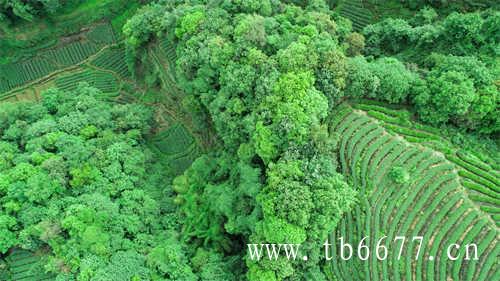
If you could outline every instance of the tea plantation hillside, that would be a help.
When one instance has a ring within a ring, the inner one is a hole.
[[[190,128],[189,113],[183,112],[181,103],[183,96],[181,91],[176,84],[172,68],[175,63],[175,57],[167,56],[167,44],[163,43],[160,55],[155,55],[161,47],[152,47],[151,56],[151,68],[159,70],[158,77],[161,81],[161,85],[145,85],[141,82],[134,79],[127,63],[126,52],[124,44],[118,41],[110,22],[98,22],[90,26],[82,28],[82,32],[58,39],[60,43],[56,46],[45,49],[39,48],[36,53],[17,62],[0,65],[0,86],[0,101],[20,101],[39,100],[43,91],[51,87],[56,87],[65,91],[74,91],[79,83],[87,83],[101,91],[103,99],[120,103],[136,102],[157,103],[158,107],[157,121],[161,124],[158,131],[163,131],[153,138],[155,143],[168,134],[168,128],[180,119]],[[185,170],[198,154],[198,145],[193,148],[189,148],[185,155],[179,155],[180,166],[174,165],[179,172]],[[172,138],[169,142],[175,142],[178,138]],[[204,138],[205,143],[210,138]]]
[[[500,113],[500,1],[491,0],[0,0],[0,281],[412,281],[500,281]]]
[[[447,160],[455,165],[462,184],[469,193],[468,197],[476,203],[481,210],[489,214],[499,227],[498,201],[499,197],[496,193],[499,191],[499,163],[500,155],[493,143],[485,143],[481,144],[473,139],[462,139],[464,136],[449,129],[439,129],[424,125],[410,120],[410,112],[403,109],[388,108],[382,104],[371,101],[365,101],[365,103],[359,102],[353,104],[354,108],[364,111],[366,114],[375,119],[387,130],[392,133],[403,137],[409,142],[430,148],[442,154]],[[448,137],[453,135],[455,139]],[[445,137],[445,133],[449,136]]]
[[[16,62],[0,65],[0,78],[2,87],[0,91],[0,98],[7,101],[38,99],[44,89],[53,86],[66,90],[75,88],[78,82],[87,82],[105,92],[116,96],[127,95],[126,89],[135,87],[136,83],[132,81],[125,59],[125,50],[117,41],[110,24],[105,21],[85,28],[80,33],[61,38],[58,46],[40,50],[28,57]]]
[[[186,170],[204,149],[198,135],[190,132],[189,113],[183,112],[181,102],[183,97],[175,83],[170,70],[160,74],[158,79],[170,79],[168,84],[148,84],[133,74],[128,64],[125,46],[121,39],[121,25],[117,31],[118,18],[111,21],[100,19],[89,25],[82,26],[75,32],[54,39],[57,43],[36,46],[31,53],[26,50],[15,54],[8,62],[0,65],[0,103],[4,104],[42,101],[46,92],[54,88],[70,95],[79,91],[83,84],[96,88],[97,97],[103,103],[127,104],[132,103],[143,103],[155,108],[154,121],[156,125],[147,135],[147,148],[153,155],[148,156],[155,160],[149,166],[158,175],[150,178],[151,185],[144,186],[149,195],[156,198],[164,194],[163,187],[155,181],[164,182]],[[36,245],[24,247],[30,250],[15,248],[0,257],[0,280],[56,280],[56,274],[47,271],[47,266],[54,253],[39,250]],[[155,68],[164,71],[163,66],[159,65]],[[204,144],[209,143],[209,138],[204,138]],[[176,101],[170,98],[176,92]],[[0,116],[5,117],[4,112],[0,112]],[[1,111],[8,107],[0,107]],[[0,130],[2,137],[4,132]]]
[[[343,172],[359,190],[359,205],[343,219],[331,240],[336,241],[340,236],[352,245],[358,245],[362,237],[369,236],[364,242],[370,249],[376,249],[380,238],[385,237],[386,241],[393,241],[397,236],[408,237],[423,236],[422,252],[415,241],[408,241],[402,249],[399,244],[392,244],[388,259],[380,261],[374,252],[367,260],[342,261],[338,247],[333,249],[336,254],[331,267],[335,275],[343,280],[494,280],[498,274],[497,261],[500,250],[498,242],[499,208],[500,196],[497,158],[490,158],[485,162],[445,142],[439,135],[414,128],[405,111],[392,109],[379,105],[356,103],[352,106],[347,103],[339,106],[330,125],[339,137],[339,157]],[[460,248],[458,260],[450,260],[447,255],[447,246],[454,243],[464,245],[477,241],[479,261],[465,260],[465,248]],[[434,143],[440,144],[442,152],[434,147]]]

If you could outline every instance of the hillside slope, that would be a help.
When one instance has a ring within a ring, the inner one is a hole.
[[[338,242],[338,238],[342,237],[347,243],[358,246],[362,237],[369,236],[364,242],[373,252],[377,249],[377,244],[382,237],[387,236],[383,242],[389,248],[388,259],[378,260],[375,254],[371,252],[367,262],[356,258],[346,261],[341,260],[337,247],[332,268],[334,274],[341,280],[494,280],[498,269],[495,265],[500,249],[498,242],[498,210],[496,206],[500,197],[498,190],[498,171],[491,171],[489,180],[477,180],[481,182],[491,182],[482,189],[492,203],[489,208],[485,208],[484,202],[479,202],[476,197],[478,192],[463,182],[470,182],[463,175],[464,168],[448,160],[443,153],[417,143],[410,143],[401,136],[384,128],[383,122],[371,117],[365,111],[353,109],[350,105],[345,104],[338,108],[331,127],[340,137],[340,160],[343,171],[360,191],[359,204],[351,214],[345,216],[339,227],[329,240]],[[479,256],[477,261],[465,259],[465,249],[463,245],[476,242]],[[453,261],[446,257],[448,246],[454,243],[462,245],[458,253],[452,251],[453,256],[460,254],[459,260]],[[397,259],[401,241],[395,241],[396,236],[404,236],[408,241],[402,249],[401,259]],[[418,243],[410,241],[417,236],[423,236],[422,248],[416,260]],[[395,169],[403,172],[401,177],[395,176]]]

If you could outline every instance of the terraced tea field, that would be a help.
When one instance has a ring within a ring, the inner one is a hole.
[[[25,57],[20,61],[9,64],[0,65],[0,102],[11,102],[39,100],[44,90],[55,87],[65,91],[69,94],[76,89],[79,83],[86,83],[100,90],[104,99],[119,103],[141,102],[154,106],[158,117],[156,121],[159,123],[151,135],[149,145],[160,160],[163,168],[173,175],[180,175],[201,154],[202,148],[199,144],[198,135],[192,133],[189,127],[190,121],[189,112],[184,112],[181,102],[184,95],[176,83],[174,67],[175,63],[175,48],[165,43],[161,45],[168,51],[160,50],[157,44],[152,47],[159,53],[152,52],[150,68],[156,67],[161,84],[159,88],[154,85],[147,85],[132,75],[126,62],[125,48],[122,42],[118,42],[109,23],[99,23],[84,29],[80,33],[61,38],[56,46],[46,48],[40,47],[32,57]],[[42,256],[25,250],[17,249],[0,258],[0,280],[32,281],[55,280],[54,276],[45,273],[40,262]],[[146,99],[146,93],[154,96],[153,102]]]
[[[43,269],[43,264],[40,262],[43,257],[39,255],[32,252],[20,249],[14,249],[9,255],[6,260],[6,268],[0,270],[0,280],[30,281],[51,281],[55,280],[55,276],[50,274],[45,273]]]
[[[340,1],[339,8],[340,6],[340,13],[342,16],[351,20],[354,31],[360,31],[366,26],[373,23],[373,16],[371,11],[364,6],[365,5],[362,0],[348,0],[346,1]]]
[[[40,50],[30,58],[4,65],[0,65],[0,97],[4,93],[21,86],[26,83],[42,78],[51,73],[82,62],[95,54],[105,46],[116,43],[112,28],[106,23],[102,23],[96,25],[92,28],[77,35],[66,38],[65,42],[62,42],[55,47]]]
[[[358,245],[362,237],[368,236],[364,243],[371,249],[376,249],[378,240],[385,236],[389,244],[388,258],[380,261],[373,252],[366,261],[355,258],[345,262],[339,256],[339,249],[334,246],[334,261],[331,265],[333,273],[341,280],[494,280],[498,275],[497,259],[500,252],[498,241],[498,204],[500,196],[498,188],[498,171],[491,165],[459,150],[445,154],[426,142],[441,142],[441,138],[433,133],[413,128],[405,113],[378,105],[360,104],[353,107],[345,103],[338,108],[330,127],[340,136],[340,162],[343,171],[360,191],[359,204],[352,213],[344,217],[337,232],[332,234],[331,241],[336,241],[340,237],[352,245]],[[447,255],[447,247],[454,243],[460,244],[477,243],[478,260],[465,260],[464,248],[460,248],[458,260],[450,260]],[[397,236],[412,237],[423,236],[422,250],[416,260],[417,246],[409,242],[399,254],[399,246],[393,242]],[[391,174],[394,167],[401,167],[410,175],[406,183],[398,183]]]
[[[472,150],[466,150],[458,148],[454,145],[446,138],[442,136],[439,129],[412,122],[408,119],[410,114],[407,110],[399,110],[387,108],[380,104],[375,104],[366,100],[365,103],[358,103],[353,106],[364,111],[370,116],[379,121],[381,125],[394,134],[402,135],[409,142],[421,145],[442,153],[446,159],[454,164],[460,177],[461,184],[468,189],[469,198],[475,202],[481,210],[491,215],[498,228],[500,224],[500,209],[497,207],[500,202],[500,197],[498,194],[500,190],[500,177],[498,161],[499,153],[490,155]]]
[[[171,170],[177,175],[181,173],[190,166],[193,161],[199,156],[201,152],[200,148],[192,134],[180,123],[174,123],[173,125],[155,135],[151,141],[154,150],[161,155],[163,155]]]
[[[82,82],[88,82],[91,86],[95,87],[100,90],[104,93],[110,93],[118,91],[118,82],[112,74],[108,72],[94,71],[88,69],[81,72],[75,73],[59,77],[56,80],[56,84],[58,88],[68,91],[75,90],[78,84]]]
[[[203,147],[208,147],[214,144],[216,140],[213,139],[214,134],[209,126],[203,126],[203,128],[195,128],[192,112],[182,104],[185,94],[177,83],[176,68],[175,70],[176,60],[175,44],[170,40],[165,38],[150,45],[148,51],[148,64],[158,76],[160,87],[159,104],[160,112],[164,115],[159,119],[171,120],[173,118],[181,122],[187,127],[192,129],[191,131],[202,146]]]
[[[64,90],[73,90],[79,82],[86,82],[104,92],[107,98],[120,100],[120,95],[128,95],[130,91],[123,90],[126,83],[128,88],[133,88],[135,94],[139,96],[143,94],[131,79],[125,59],[125,50],[117,40],[109,23],[103,22],[94,25],[77,34],[66,37],[60,38],[60,43],[47,49],[40,48],[31,58],[25,58],[20,61],[0,66],[0,101],[5,100],[13,101],[20,100],[24,97],[29,96],[33,99],[38,99],[43,89],[56,86]],[[31,89],[34,95],[26,95],[27,89]]]
[[[104,49],[90,64],[101,69],[109,70],[117,74],[124,79],[130,77],[130,73],[126,64],[125,51],[123,47],[109,47],[111,48]]]

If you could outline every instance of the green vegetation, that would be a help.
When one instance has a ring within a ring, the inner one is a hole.
[[[362,30],[366,26],[373,22],[373,16],[370,10],[364,7],[363,1],[359,0],[350,0],[348,1],[344,1],[339,5],[340,9],[340,14],[344,17],[349,19],[352,23],[354,30],[358,31]]]
[[[168,38],[176,46],[177,72],[169,78],[160,72],[163,86],[176,79],[185,93],[201,99],[202,105],[208,110],[218,136],[222,139],[223,147],[205,157],[197,159],[191,168],[173,183],[180,192],[177,200],[185,217],[185,235],[193,243],[216,249],[229,254],[241,246],[230,240],[230,236],[238,236],[247,241],[268,241],[276,243],[288,241],[322,241],[332,229],[340,216],[352,203],[353,192],[338,174],[327,151],[333,153],[326,140],[316,139],[317,144],[310,145],[311,127],[319,126],[328,105],[325,97],[314,88],[313,72],[324,67],[317,61],[320,56],[329,56],[318,47],[323,44],[334,46],[334,23],[320,14],[306,14],[300,22],[294,18],[302,12],[300,8],[289,6],[282,14],[273,12],[272,7],[263,5],[261,15],[238,18],[219,16],[218,26],[230,25],[237,27],[230,34],[214,33],[213,22],[207,22],[206,18],[226,14],[224,8],[214,7],[209,9],[181,7],[169,12],[169,7],[148,6],[124,27],[129,47],[141,52],[141,45],[155,34],[161,33],[151,21],[156,13],[172,18],[177,13],[183,14],[178,24],[164,27],[167,34],[174,29],[176,38]],[[254,280],[265,276],[280,279],[290,276],[323,275],[314,262],[308,269],[303,263],[282,260],[283,267],[279,268],[247,260],[249,268],[248,278]],[[268,45],[265,41],[264,21],[275,21],[279,16],[297,29],[309,28],[310,32],[280,37],[284,31],[278,25],[273,32],[276,39]],[[326,151],[321,157],[313,157],[314,153],[303,154],[295,152],[302,147],[315,151]],[[161,50],[168,60],[172,60],[174,52],[162,46]],[[311,260],[319,260],[319,249],[309,249]],[[325,225],[319,222],[319,217],[331,217],[332,221]],[[307,175],[314,169],[320,171],[317,178]],[[255,94],[251,88],[268,85]],[[213,201],[226,202],[221,206],[210,206]],[[190,49],[193,42],[206,48]],[[158,66],[162,60],[150,53]],[[205,82],[216,78],[215,87]],[[282,128],[286,121],[290,129],[287,133]],[[289,47],[280,47],[284,40],[288,40]],[[328,204],[338,200],[338,207]],[[167,71],[170,64],[161,64]],[[265,182],[261,176],[265,173],[268,178]],[[268,95],[260,101],[256,97]],[[268,79],[264,85],[260,84],[263,79]],[[253,32],[254,25],[260,30]],[[241,81],[240,76],[248,77]],[[208,57],[200,54],[209,53]]]
[[[57,87],[63,90],[75,90],[79,82],[89,82],[90,85],[98,89],[104,93],[112,93],[118,91],[118,87],[117,82],[114,76],[107,72],[103,72],[87,70],[82,72],[81,72],[60,77],[55,80]]]
[[[332,269],[338,277],[351,281],[353,267],[369,280],[380,280],[378,274],[382,272],[383,280],[398,280],[404,276],[413,280],[444,280],[453,274],[445,269],[454,267],[453,276],[458,280],[465,280],[466,276],[477,276],[472,280],[491,280],[496,272],[487,270],[483,273],[482,267],[490,267],[487,263],[471,263],[463,258],[452,262],[445,256],[444,247],[465,240],[480,241],[491,231],[496,231],[498,223],[487,206],[498,206],[498,201],[493,205],[489,202],[476,200],[474,197],[477,185],[466,184],[454,169],[467,169],[467,165],[456,166],[443,157],[418,144],[411,144],[386,132],[376,130],[374,119],[368,118],[360,112],[352,111],[335,125],[335,131],[339,133],[341,143],[340,150],[343,170],[350,174],[367,194],[366,200],[360,199],[360,209],[356,211],[356,217],[346,216],[341,225],[351,226],[350,231],[340,226],[333,237],[348,237],[347,241],[352,245],[358,245],[360,237],[368,235],[387,235],[389,240],[394,239],[395,235],[411,237],[422,233],[425,241],[429,241],[426,250],[417,263],[412,265],[415,253],[413,249],[404,249],[403,260],[393,259],[380,262],[374,256],[370,258],[369,263],[360,263],[359,259],[343,261],[338,257],[332,263]],[[361,142],[356,132],[377,132],[376,136],[367,141]],[[496,259],[494,253],[485,249],[479,254],[487,261]],[[421,260],[442,253],[433,263],[427,263]],[[492,190],[484,196],[499,197],[498,190]],[[371,239],[367,245],[374,250],[377,241]],[[498,249],[498,244],[492,241],[491,248]],[[458,222],[461,215],[465,217],[462,221]],[[457,268],[464,267],[464,271],[458,271]],[[480,206],[481,211],[473,206]],[[357,168],[361,164],[361,171]]]
[[[4,93],[34,80],[41,79],[54,72],[81,63],[96,53],[105,46],[114,43],[113,33],[108,24],[98,24],[87,32],[80,33],[78,37],[69,37],[70,42],[51,48],[38,51],[31,57],[18,62],[0,65],[0,97]],[[101,39],[95,34],[102,34],[106,40]]]
[[[131,77],[126,63],[125,51],[123,48],[115,47],[111,47],[104,50],[90,63],[94,65],[99,68],[105,69],[114,72],[124,79]]]
[[[158,274],[177,274],[181,276],[193,274],[188,267],[167,269],[154,265],[169,261],[168,257],[156,256],[156,252],[167,251],[172,257],[183,256],[181,247],[164,250],[157,241],[165,241],[167,236],[175,244],[179,227],[178,220],[172,209],[161,205],[164,199],[148,191],[162,188],[159,183],[170,176],[155,164],[156,156],[149,151],[144,142],[152,123],[150,109],[140,105],[112,105],[98,99],[100,93],[96,88],[81,86],[72,91],[51,90],[44,93],[40,103],[2,104],[0,110],[1,114],[2,150],[1,203],[3,207],[1,215],[2,242],[0,251],[4,254],[12,247],[16,245],[35,250],[44,245],[52,248],[47,256],[48,262],[43,266],[44,270],[60,274],[75,274],[81,278],[99,276],[100,280],[125,280]],[[11,261],[7,260],[10,271],[14,274],[25,272],[13,255]],[[157,177],[146,177],[152,171]]]
[[[83,0],[62,1],[54,0],[30,1],[8,0],[0,2],[0,63],[7,63],[16,61],[31,57],[37,50],[46,49],[55,46],[61,42],[59,37],[77,34],[90,25],[105,21],[112,22],[113,30],[116,35],[120,36],[121,28],[124,23],[123,18],[135,11],[140,1],[120,0]],[[42,8],[42,3],[63,3],[55,14],[39,13],[33,17],[33,21],[26,21],[17,17],[3,16],[3,5],[11,3],[37,3],[35,9]]]
[[[6,260],[5,276],[2,276],[3,280],[13,280],[28,281],[37,280],[44,281],[48,280],[51,281],[55,280],[54,274],[46,273],[43,267],[46,262],[44,259],[43,253],[36,253],[24,250],[18,249],[13,249]]]
[[[0,3],[0,21],[4,21],[11,20],[18,18],[29,21],[33,21],[34,17],[43,14],[53,14],[57,12],[61,7],[65,3],[61,3],[62,1],[54,0],[56,1],[49,1],[31,0],[27,1],[13,0],[5,0]]]
[[[498,102],[498,64],[497,55],[495,50],[499,40],[499,25],[497,24],[500,12],[493,10],[463,14],[454,12],[442,19],[437,19],[435,11],[433,17],[424,17],[422,21],[409,22],[401,19],[388,19],[367,27],[363,32],[366,39],[365,55],[381,56],[392,55],[399,57],[404,61],[413,63],[418,71],[424,72],[423,76],[424,80],[420,80],[412,92],[410,102],[415,105],[420,118],[429,123],[436,125],[449,122],[468,129],[493,134],[498,132],[499,125],[496,110]],[[420,11],[422,13],[431,13],[433,9]]]
[[[169,280],[194,281],[405,280],[495,280],[498,270],[500,212],[499,95],[500,10],[496,1],[429,1],[293,0],[236,1],[178,0],[174,1],[76,0],[0,0],[0,280],[164,281]],[[250,243],[301,243],[297,258],[286,258],[282,248],[279,258],[269,258],[265,248],[260,260],[253,259],[246,246]],[[479,260],[465,260],[465,246],[451,252],[461,256],[450,261],[446,248],[453,243],[476,243]],[[353,246],[354,257],[342,260],[339,238]],[[388,257],[378,259],[380,238],[385,239]],[[362,241],[371,253],[364,261],[357,249]],[[323,245],[327,238],[332,244],[328,255],[334,260],[326,260]],[[408,240],[400,252],[396,238],[402,236]],[[423,235],[422,250],[411,238]]]
[[[167,161],[167,165],[172,172],[176,175],[178,175],[187,169],[191,164],[200,154],[200,148],[193,137],[181,123],[175,123],[167,129],[155,135],[151,142],[156,150],[163,156],[163,160]]]

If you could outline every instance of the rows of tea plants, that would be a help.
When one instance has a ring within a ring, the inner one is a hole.
[[[195,113],[191,112],[183,101],[186,96],[182,89],[177,83],[176,66],[176,51],[174,43],[168,39],[162,39],[149,46],[148,51],[148,61],[149,71],[156,74],[161,87],[157,98],[157,102],[166,108],[184,124],[189,128],[193,128],[192,131],[200,144],[209,145],[213,140],[211,135],[210,129],[205,126],[202,128],[193,122],[193,118],[199,118],[194,116]]]
[[[161,84],[161,92],[158,98],[160,103],[166,108],[172,111],[173,115],[182,120],[182,122],[188,126],[192,126],[192,122],[190,118],[190,112],[186,111],[182,104],[182,101],[185,96],[184,92],[180,88],[177,84],[176,79],[175,68],[173,68],[174,62],[171,61],[161,47],[161,43],[154,44],[149,50],[148,55],[149,64],[153,71],[156,73]]]
[[[395,132],[384,127],[384,122],[362,110],[342,104],[330,122],[331,129],[339,136],[339,159],[343,171],[360,191],[359,204],[352,212],[344,217],[337,231],[330,236],[334,257],[331,270],[340,280],[493,280],[496,272],[495,264],[500,246],[494,235],[497,229],[495,223],[476,201],[470,200],[469,193],[464,190],[463,180],[458,172],[461,168],[449,160],[443,154],[421,144],[409,142]],[[465,260],[464,248],[459,250],[460,256],[455,262],[447,258],[447,247],[452,244],[478,243],[479,261]],[[358,246],[364,236],[369,236],[363,242],[371,251],[377,249],[377,244],[382,237],[387,236],[383,242],[388,249],[388,256],[380,260],[374,251],[364,260],[359,259],[356,252]],[[353,245],[354,257],[348,260],[342,260],[340,256],[339,241],[340,236],[347,243]],[[417,236],[423,236],[422,248],[416,260],[418,244],[410,239]],[[394,168],[402,169],[407,177],[398,178],[394,175]],[[400,241],[395,242],[396,236],[404,236],[407,240],[405,246],[400,249]],[[485,240],[490,242],[484,245]]]
[[[62,47],[50,50],[46,52],[46,55],[53,60],[58,68],[66,67],[77,64],[83,61],[88,58],[99,50],[99,46],[91,42],[87,41],[77,41],[67,44]]]
[[[33,59],[16,63],[4,65],[0,65],[0,94],[9,91],[26,83],[32,81],[49,74],[57,69],[55,65],[49,60],[43,57],[38,58],[33,58]]]
[[[369,101],[353,104],[354,108],[361,110],[378,121],[386,129],[396,134],[403,136],[407,141],[424,145],[440,152],[444,154],[447,160],[455,164],[459,174],[462,185],[467,189],[469,198],[479,205],[481,209],[489,214],[498,226],[500,223],[500,208],[496,207],[500,202],[500,184],[498,166],[495,159],[474,152],[455,148],[453,144],[441,135],[438,129],[410,121],[410,116],[409,112],[403,109],[394,109],[385,107],[379,103]]]
[[[176,51],[176,47],[174,43],[170,40],[168,38],[164,38],[159,42],[159,46],[161,50],[161,51],[168,60],[169,62],[169,66],[171,69],[175,69],[175,63],[177,59]]]
[[[4,275],[8,277],[8,279],[1,279],[4,280],[29,281],[36,281],[55,280],[55,278],[52,274],[46,273],[40,261],[41,257],[32,252],[20,249],[14,249],[9,255],[6,259],[6,263],[7,267],[4,273]]]
[[[95,26],[86,34],[86,38],[91,41],[100,46],[112,44],[116,42],[116,38],[111,25],[107,23],[103,23]]]
[[[0,94],[10,91],[25,84],[42,78],[54,72],[83,62],[93,55],[99,52],[104,46],[115,43],[115,39],[110,25],[106,23],[99,24],[78,36],[50,48],[37,50],[31,57],[22,59],[22,60],[8,64],[0,65]]]
[[[158,133],[152,138],[151,142],[157,152],[162,154],[168,161],[169,166],[175,174],[179,174],[189,167],[194,160],[198,157],[200,153],[199,148],[194,138],[184,125],[178,122]]]
[[[179,123],[173,125],[168,129],[161,132],[156,135],[153,141],[160,151],[165,154],[170,155],[175,155],[184,152],[187,148],[193,144],[194,140],[193,138],[183,125]]]
[[[201,155],[200,147],[197,145],[192,145],[191,147],[182,154],[178,155],[170,160],[169,167],[176,175],[182,174],[185,170],[189,168],[194,161]]]
[[[125,56],[125,49],[120,47],[111,47],[102,51],[91,63],[93,65],[100,68],[112,71],[116,73],[121,77],[125,79],[126,78],[130,77],[130,73],[127,66]]]
[[[177,85],[175,73],[175,60],[173,61],[160,45],[153,48],[150,52],[150,57],[153,63],[156,67],[160,75],[160,79],[162,83],[162,87],[170,93],[172,97],[181,98],[183,95],[181,91]]]
[[[137,100],[136,96],[130,93],[125,91],[126,92],[121,92],[120,94],[115,101],[120,104],[124,104],[136,102]]]
[[[86,69],[86,70],[79,72],[69,74],[59,77],[55,81],[57,87],[63,90],[71,91],[76,89],[77,85],[82,82],[86,82],[90,85],[95,87],[100,90],[104,93],[113,93],[118,92],[119,88],[119,82],[114,76],[114,75],[108,72],[98,71],[90,69]]]
[[[370,10],[363,7],[363,2],[360,0],[348,0],[343,2],[340,10],[340,14],[345,17],[352,21],[352,24],[355,31],[360,31],[366,26],[373,22],[373,16]]]

